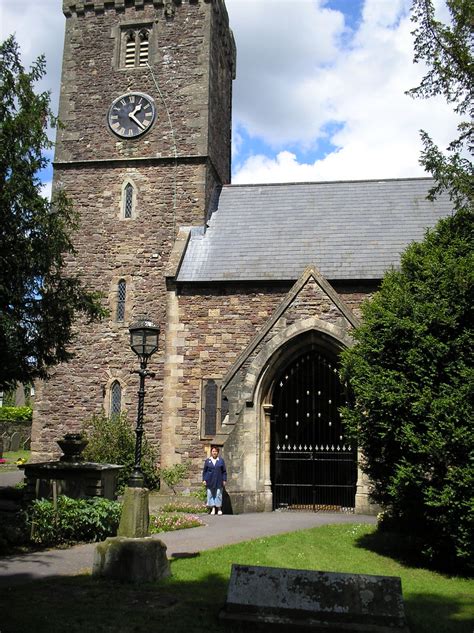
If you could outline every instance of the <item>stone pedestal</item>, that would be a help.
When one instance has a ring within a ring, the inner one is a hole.
[[[149,520],[149,490],[146,488],[133,488],[127,487],[124,494],[121,518],[118,530],[117,535],[121,537],[136,538],[142,538],[148,536]]]
[[[118,475],[123,466],[111,464],[103,464],[88,462],[49,461],[51,462],[29,463],[19,466],[25,473],[26,484],[25,499],[30,500],[37,498],[51,498],[61,494],[74,498],[103,497],[112,501],[115,497]]]
[[[160,540],[152,537],[140,538],[110,537],[95,547],[92,572],[94,576],[106,577],[124,582],[153,582],[171,575],[170,565],[166,555],[167,546]]]

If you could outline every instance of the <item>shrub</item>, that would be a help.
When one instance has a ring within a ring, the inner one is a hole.
[[[117,491],[122,492],[128,481],[134,467],[135,457],[135,434],[125,415],[119,415],[109,418],[102,413],[93,417],[84,424],[83,430],[89,442],[83,452],[83,457],[89,461],[122,465],[126,467],[119,472]],[[143,435],[142,469],[144,474],[146,487],[152,490],[159,488],[159,476],[156,466],[156,452]]]
[[[3,407],[15,407],[16,405],[16,389],[8,389],[3,392]]]
[[[56,508],[51,500],[34,500],[27,510],[27,523],[31,531],[31,538],[32,542],[46,546],[56,545],[64,543],[87,542],[100,541],[109,536],[115,535],[120,521],[121,503],[102,498],[80,499],[72,499],[66,496],[60,495],[57,500]]]
[[[193,515],[171,514],[164,513],[162,514],[152,515],[150,518],[150,533],[152,534],[190,528],[205,525],[205,523],[198,517]]]
[[[203,484],[200,488],[191,492],[190,495],[191,496],[197,499],[204,504],[206,504],[207,500],[207,489]]]
[[[28,425],[32,423],[32,408],[27,406],[16,407],[12,406],[4,406],[0,408],[0,423],[16,423]]]
[[[13,548],[28,544],[29,540],[29,532],[25,515],[23,511],[8,514],[8,518],[3,519],[0,522],[0,555],[4,555],[11,554]]]
[[[440,221],[435,229],[427,233],[424,242],[410,245],[401,259],[401,270],[387,273],[380,290],[363,308],[363,323],[354,333],[357,344],[343,353],[342,374],[352,389],[354,398],[342,411],[343,419],[364,453],[363,469],[370,477],[373,487],[373,497],[386,511],[392,525],[416,538],[420,549],[429,561],[441,567],[460,569],[461,565],[474,566],[474,471],[473,467],[474,437],[472,430],[472,354],[474,339],[472,312],[474,214],[459,211],[456,215]]]
[[[174,494],[177,494],[176,487],[178,484],[182,482],[187,475],[189,470],[189,464],[185,463],[180,463],[168,468],[164,468],[160,469],[160,476],[163,481],[171,488]]]

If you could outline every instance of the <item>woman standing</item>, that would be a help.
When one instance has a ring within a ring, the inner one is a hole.
[[[205,460],[204,465],[202,479],[207,488],[207,505],[210,510],[210,514],[215,514],[222,515],[222,498],[223,490],[227,477],[225,462],[219,455],[219,448],[216,446],[211,446],[211,456]]]

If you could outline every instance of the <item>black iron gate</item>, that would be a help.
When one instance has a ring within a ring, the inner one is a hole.
[[[317,351],[313,350],[300,355],[278,377],[273,398],[272,451],[271,473],[274,509],[283,508],[328,511],[354,511],[357,473],[357,450],[353,443],[345,439],[338,409],[343,402],[343,395],[335,361]]]

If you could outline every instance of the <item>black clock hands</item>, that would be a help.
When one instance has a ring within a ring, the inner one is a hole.
[[[135,123],[143,130],[146,129],[144,125],[137,119],[135,115],[139,112],[140,112],[142,108],[141,104],[137,104],[139,105],[136,105],[133,111],[128,114],[129,118]]]
[[[144,93],[136,92],[130,92],[116,98],[112,103],[108,112],[108,123],[110,130],[120,138],[132,140],[146,133],[152,126],[155,120],[156,112],[153,99]]]

